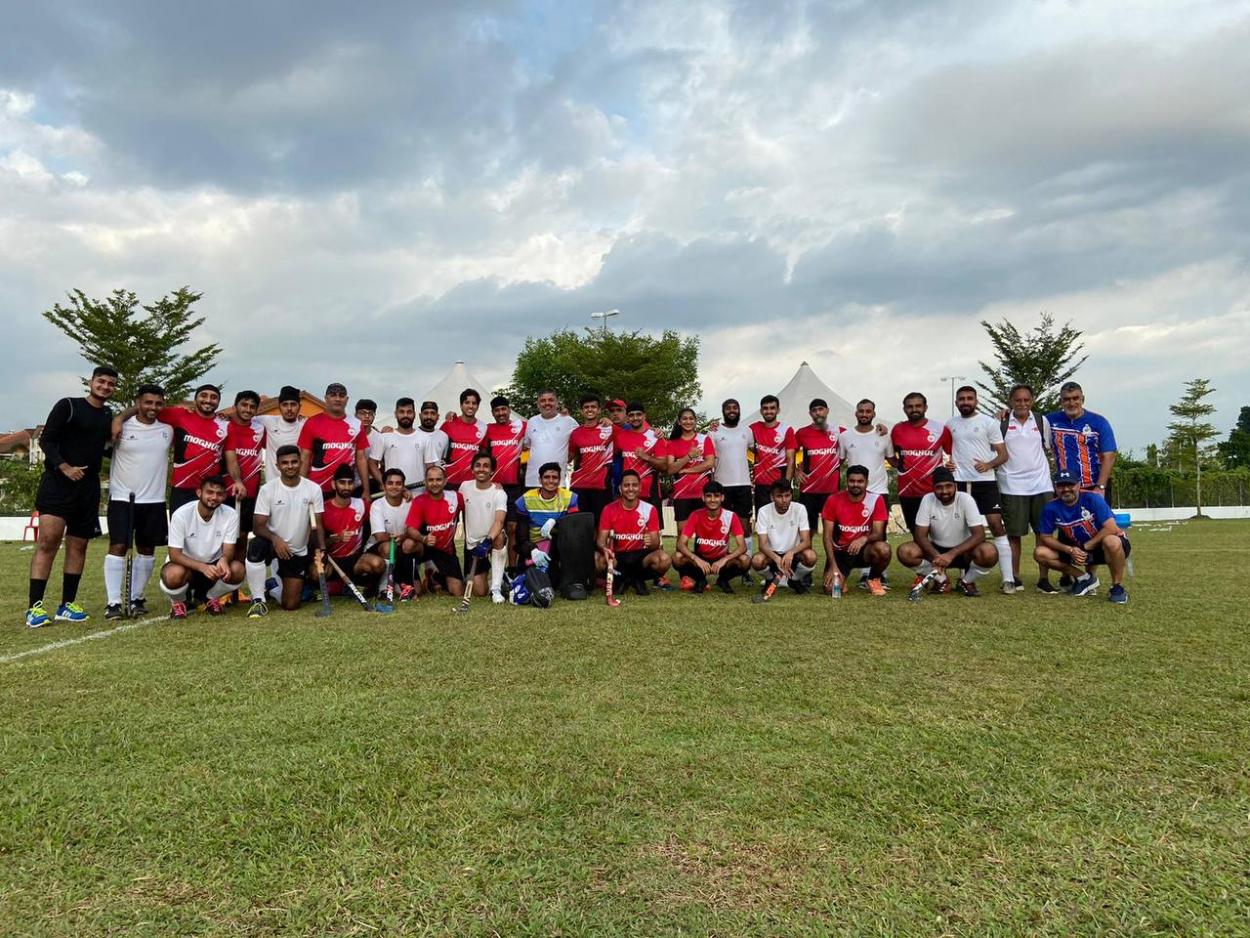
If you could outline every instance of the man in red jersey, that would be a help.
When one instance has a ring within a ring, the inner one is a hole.
[[[826,500],[840,488],[840,471],[839,438],[847,428],[828,425],[828,404],[824,399],[816,398],[809,403],[809,413],[812,423],[795,432],[796,450],[802,454],[802,469],[795,469],[799,483],[800,501],[807,514],[810,532],[818,529],[820,514]]]
[[[472,388],[461,391],[459,399],[461,414],[445,421],[441,428],[448,438],[448,451],[445,464],[447,486],[456,490],[463,482],[474,480],[472,465],[474,457],[485,445],[487,424],[476,416],[480,403],[480,394]]]
[[[924,394],[912,391],[903,398],[903,409],[906,420],[895,425],[891,430],[898,480],[899,500],[908,530],[915,536],[917,514],[923,497],[933,491],[932,473],[944,464],[951,449],[950,431],[939,421],[927,418],[927,400]]]
[[[869,568],[869,576],[865,587],[877,596],[885,596],[886,590],[880,579],[891,560],[891,549],[886,539],[885,529],[888,516],[885,499],[880,494],[867,492],[869,471],[865,466],[853,465],[846,471],[846,489],[829,496],[822,510],[823,539],[826,556],[834,561],[825,571],[825,592],[831,591],[834,577],[834,563],[844,580],[854,568]]]
[[[640,596],[650,593],[645,581],[649,577],[663,577],[671,567],[672,559],[662,548],[660,514],[652,505],[640,500],[640,478],[635,470],[623,470],[620,486],[620,498],[604,507],[598,526],[596,568],[601,575],[615,568],[622,581],[616,590],[623,593],[631,585]]]
[[[771,503],[771,485],[780,479],[792,480],[794,475],[796,443],[795,434],[792,427],[779,421],[780,401],[775,395],[767,395],[760,400],[761,419],[751,424],[752,446],[755,452],[752,480],[754,487],[754,503],[756,510]]]
[[[732,579],[747,569],[749,563],[741,524],[736,514],[723,508],[724,494],[723,486],[714,480],[704,486],[704,509],[694,513],[687,520],[678,539],[676,568],[681,578],[681,589],[701,593],[707,589],[709,577],[716,576],[718,588],[728,594],[733,594]]]
[[[667,469],[667,451],[665,442],[648,424],[644,405],[635,401],[628,404],[626,408],[628,425],[613,427],[615,445],[623,455],[623,471],[631,469],[638,473],[641,485],[640,494],[643,500],[649,502],[659,511],[660,505],[659,473]]]
[[[326,412],[308,418],[300,432],[298,445],[301,456],[301,474],[319,486],[325,494],[332,492],[334,471],[342,464],[354,469],[361,482],[361,497],[367,502],[370,498],[370,476],[368,462],[369,441],[364,427],[358,418],[346,414],[348,395],[346,387],[341,383],[335,382],[328,385],[325,395]]]
[[[503,488],[507,498],[507,512],[506,523],[508,546],[508,565],[514,569],[517,563],[516,548],[516,502],[527,490],[521,470],[521,458],[527,427],[526,421],[512,414],[509,398],[503,396],[495,396],[490,403],[493,422],[487,425],[485,446],[495,458],[497,464],[491,480]]]
[[[243,558],[246,554],[247,541],[253,525],[255,502],[260,483],[266,448],[266,428],[255,415],[260,405],[260,398],[256,391],[244,390],[236,395],[233,414],[228,420],[225,447],[225,461],[227,474],[231,480],[230,496],[225,503],[239,512],[238,540],[234,556]]]
[[[374,553],[364,553],[364,531],[366,524],[367,510],[363,499],[353,496],[355,485],[355,474],[349,465],[336,468],[333,480],[334,497],[324,502],[324,526],[327,553],[349,577],[378,576],[383,572],[385,565],[381,557]],[[338,580],[338,573],[327,563],[327,580]]]
[[[597,524],[611,497],[608,478],[615,451],[613,425],[601,422],[600,399],[596,394],[585,394],[580,398],[581,424],[570,433],[568,452],[573,465],[570,487],[577,495],[580,510],[591,513]]]
[[[193,408],[178,406],[164,407],[156,417],[159,421],[172,427],[174,431],[172,485],[170,504],[170,515],[183,505],[198,500],[197,492],[203,479],[220,474],[224,448],[228,430],[226,420],[215,415],[221,398],[216,386],[205,384],[195,390]],[[128,408],[123,414],[127,418],[133,412]]]
[[[448,591],[454,596],[463,596],[464,576],[459,559],[456,555],[454,541],[463,502],[458,491],[446,490],[446,476],[443,467],[431,465],[426,472],[425,491],[412,499],[406,521],[406,535],[417,543],[416,555],[419,561],[426,560],[433,564],[438,574],[446,580]]]

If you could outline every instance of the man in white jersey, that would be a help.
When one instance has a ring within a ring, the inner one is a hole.
[[[298,609],[311,558],[310,553],[311,528],[309,509],[315,514],[318,528],[323,529],[324,499],[321,487],[300,473],[301,452],[297,446],[285,446],[277,452],[279,477],[260,487],[255,508],[253,537],[247,551],[246,576],[252,600],[248,613],[249,619],[267,615],[265,583],[268,563],[276,558],[281,586],[280,602],[284,610]]]
[[[918,572],[912,588],[917,597],[927,576],[934,571],[945,573],[951,568],[964,570],[959,582],[959,589],[967,598],[980,596],[975,582],[991,570],[998,559],[996,548],[985,540],[985,521],[972,495],[957,489],[953,472],[941,466],[932,473],[933,491],[923,496],[916,517],[915,540],[899,546],[896,555],[902,564]],[[935,579],[930,591],[949,593],[952,585],[948,576]]]
[[[1001,500],[995,473],[996,469],[1009,460],[999,420],[978,411],[977,391],[972,386],[963,386],[956,391],[957,416],[951,417],[946,424],[951,436],[951,454],[954,465],[954,477],[959,489],[972,495],[991,532],[1003,583],[1015,583],[1011,565],[1011,550],[1002,516]]]
[[[758,509],[756,521],[759,549],[751,558],[751,567],[758,572],[769,570],[769,578],[778,577],[778,585],[788,585],[795,593],[804,594],[810,588],[812,573],[817,562],[817,556],[811,545],[812,536],[807,511],[803,506],[794,507],[792,485],[788,480],[780,479],[772,484],[771,503]]]
[[[755,546],[752,535],[753,491],[748,453],[755,443],[750,427],[741,425],[740,403],[735,399],[727,399],[721,404],[722,420],[710,430],[716,451],[717,459],[712,478],[724,487],[725,494],[723,506],[738,517],[744,532],[748,553],[754,552]],[[745,575],[744,582],[750,583],[749,575]]]
[[[1029,385],[1016,384],[1009,393],[1010,412],[1000,423],[1009,461],[997,468],[996,475],[1003,506],[1003,520],[1011,550],[1012,581],[1003,581],[1002,592],[1007,593],[1023,592],[1024,586],[1020,579],[1020,563],[1022,539],[1031,527],[1036,538],[1044,508],[1054,498],[1049,457],[1051,446],[1051,429],[1048,419],[1033,410],[1034,392]],[[1057,595],[1058,591],[1049,581],[1048,568],[1039,565],[1038,592]]]
[[[123,593],[125,574],[125,555],[132,536],[136,549],[132,570],[131,596],[125,597],[133,615],[142,616],[147,612],[143,594],[155,565],[155,548],[167,542],[167,520],[165,498],[168,475],[168,457],[173,438],[173,428],[157,420],[156,416],[164,405],[164,390],[156,385],[144,385],[138,389],[135,414],[122,422],[120,434],[115,436],[109,478],[108,528],[110,543],[104,562],[104,576],[107,596],[106,619],[119,619],[123,614]],[[135,497],[133,531],[130,524],[130,495]]]
[[[472,582],[465,584],[471,595],[485,595],[487,587],[486,558],[489,555],[489,587],[492,600],[497,605],[505,602],[502,592],[502,582],[507,560],[507,542],[505,531],[507,512],[506,494],[502,487],[491,481],[496,467],[496,459],[492,454],[484,452],[474,456],[472,463],[473,480],[461,483],[459,489],[463,505],[465,540],[465,554],[464,559],[466,576],[473,557],[477,556],[477,569]]]
[[[419,416],[419,425],[416,430],[422,440],[423,450],[423,467],[417,478],[420,486],[424,487],[425,472],[431,466],[445,466],[450,448],[450,438],[439,426],[440,415],[437,401],[423,401],[420,407]],[[408,477],[411,485],[412,477]]]
[[[839,435],[839,455],[841,463],[865,466],[869,472],[867,491],[885,498],[888,507],[889,480],[887,461],[894,458],[893,444],[886,428],[876,423],[875,402],[864,398],[855,407],[856,424]]]
[[[382,481],[389,470],[396,469],[402,472],[407,490],[416,491],[423,487],[427,449],[438,444],[432,437],[442,432],[435,429],[432,433],[415,429],[416,409],[414,400],[409,397],[400,397],[395,403],[395,416],[397,428],[386,428],[371,445],[369,452],[370,471],[376,478]]]
[[[569,458],[568,449],[569,439],[578,422],[569,415],[560,413],[557,393],[551,389],[544,389],[539,392],[536,403],[539,414],[528,420],[523,446],[530,451],[526,472],[526,484],[528,488],[538,488],[541,483],[539,468],[552,461],[561,467],[563,484],[567,479]]]
[[[376,401],[366,398],[361,398],[355,403],[354,414],[365,433],[369,446],[366,454],[372,451],[374,447],[380,444],[381,436],[381,431],[374,426],[377,408]],[[378,492],[381,482],[381,472],[375,472],[366,458],[366,466],[370,476],[370,492]],[[358,471],[353,465],[353,475],[355,482],[354,497],[361,497],[363,489]]]
[[[279,476],[276,460],[277,450],[283,446],[297,444],[305,419],[300,413],[301,391],[293,386],[283,386],[279,394],[278,414],[259,415],[256,419],[260,421],[265,430],[265,481],[276,480]]]
[[[244,579],[244,565],[234,557],[238,537],[239,517],[237,511],[223,503],[227,490],[226,478],[216,475],[203,479],[197,489],[197,500],[183,505],[172,514],[169,526],[169,557],[160,574],[160,587],[171,600],[170,618],[176,620],[186,619],[188,590],[192,589],[206,597],[205,612],[214,616],[223,614],[225,609],[220,599],[241,585]]]
[[[391,466],[383,473],[382,497],[373,501],[369,512],[370,536],[365,548],[365,559],[370,560],[371,572],[378,576],[384,572],[386,559],[390,556],[391,542],[394,541],[395,553],[392,574],[399,589],[399,599],[404,602],[415,598],[417,590],[416,579],[418,545],[414,539],[406,535],[406,521],[412,496],[406,485],[406,478],[402,470]],[[378,584],[380,589],[386,584]]]

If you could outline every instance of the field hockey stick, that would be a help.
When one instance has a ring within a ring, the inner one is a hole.
[[[136,539],[135,524],[135,493],[131,492],[128,499],[127,518],[128,532],[122,602],[123,617],[130,618],[133,614],[132,593],[134,556]]]
[[[368,603],[363,594],[347,575],[335,560],[331,554],[327,553],[325,556],[332,568],[340,577],[342,581],[353,597],[361,606],[366,611],[371,611]]]
[[[316,534],[319,547],[319,556],[314,556],[313,562],[317,573],[321,595],[321,608],[315,613],[316,617],[330,617],[332,613],[323,557],[327,556],[325,545],[324,532],[317,526],[314,508],[310,504],[309,514],[311,529]]]
[[[911,588],[908,594],[908,600],[911,602],[918,602],[923,599],[926,588],[936,579],[942,575],[940,571],[933,569]]]
[[[466,578],[464,590],[460,603],[452,608],[452,613],[462,613],[468,611],[471,599],[474,589],[474,580],[478,563],[478,558],[475,552],[471,557],[470,562],[469,570]]]
[[[380,582],[378,595],[375,599],[374,606],[375,610],[381,613],[389,614],[394,612],[394,575],[395,541],[393,536],[389,541],[388,557],[383,575]]]
[[[777,590],[780,577],[780,573],[776,573],[770,578],[762,594],[758,596],[752,597],[751,603],[755,604],[761,604],[769,602]]]
[[[606,605],[613,608],[621,606],[621,600],[614,596],[614,582],[617,572],[614,567],[615,557],[614,552],[609,552],[605,572],[605,597]],[[608,543],[614,543],[614,530],[608,529]]]

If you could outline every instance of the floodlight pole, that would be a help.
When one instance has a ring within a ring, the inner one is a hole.
[[[954,382],[966,380],[966,376],[958,375],[944,376],[939,380],[950,383],[951,395],[951,406],[950,415],[953,417],[955,413],[956,383]]]
[[[592,312],[589,317],[593,319],[598,319],[602,321],[602,327],[601,334],[606,336],[608,332],[608,318],[620,315],[620,309],[613,308],[608,310],[597,312]]]

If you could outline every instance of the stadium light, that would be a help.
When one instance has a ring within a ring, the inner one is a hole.
[[[939,380],[950,383],[951,395],[950,399],[951,403],[950,415],[953,417],[955,413],[956,382],[966,380],[966,376],[958,375],[944,376]]]
[[[606,335],[608,331],[608,318],[620,315],[620,309],[615,308],[604,311],[590,313],[590,318],[595,319],[600,319],[602,322],[602,334]]]

